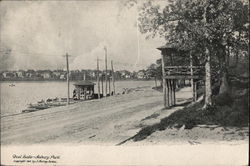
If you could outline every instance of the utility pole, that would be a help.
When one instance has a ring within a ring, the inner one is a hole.
[[[105,53],[105,93],[107,97],[107,47],[106,46],[104,47]]]
[[[69,68],[68,57],[68,53],[66,53],[66,60],[67,74],[67,105],[69,105],[69,98],[70,94],[69,89]]]
[[[113,89],[113,93],[115,96],[115,79],[113,65],[113,60],[111,60],[111,65],[112,73],[112,77]]]
[[[97,79],[98,93],[98,99],[100,99],[100,87],[99,74],[99,60],[97,56]]]

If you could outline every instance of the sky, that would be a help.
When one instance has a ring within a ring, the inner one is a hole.
[[[70,54],[69,61],[70,70],[83,69],[96,69],[96,62],[97,56],[100,60],[100,69],[104,69],[104,46],[107,46],[108,60],[108,68],[110,68],[110,61],[113,60],[115,70],[122,70],[137,71],[146,67],[160,58],[160,53],[156,48],[165,44],[164,40],[158,38],[146,40],[144,35],[139,32],[137,26],[137,6],[129,8],[124,6],[124,1],[112,0],[105,0],[101,1],[2,1],[0,4],[0,14],[1,18],[0,23],[0,70],[6,70],[33,69],[37,70],[48,69],[52,70],[57,69],[66,69],[65,54]]]

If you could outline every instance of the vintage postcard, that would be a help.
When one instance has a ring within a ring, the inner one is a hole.
[[[0,88],[1,122],[1,165],[248,165],[249,122],[249,2],[245,0],[91,0],[32,0],[16,1],[1,0],[0,5]]]

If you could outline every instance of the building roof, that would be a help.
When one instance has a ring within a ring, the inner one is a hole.
[[[74,84],[76,86],[92,86],[96,84],[94,83],[89,81],[83,80],[85,81],[81,81]]]

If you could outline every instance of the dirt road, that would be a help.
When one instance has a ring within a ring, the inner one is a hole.
[[[34,144],[67,143],[97,144],[108,145],[114,145],[125,140],[134,135],[141,129],[142,125],[141,120],[146,117],[149,116],[163,108],[163,104],[162,93],[152,90],[151,87],[144,87],[128,94],[114,96],[97,100],[87,101],[67,106],[54,108],[30,113],[26,113],[13,116],[5,117],[1,117],[1,144]],[[177,92],[177,97],[180,101],[191,97],[191,93],[188,88],[184,88],[179,92]]]

